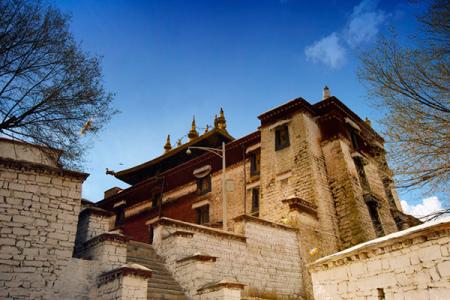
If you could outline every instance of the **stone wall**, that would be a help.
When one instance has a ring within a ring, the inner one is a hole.
[[[315,299],[447,299],[450,292],[450,216],[442,220],[427,223],[399,232],[361,244],[318,260],[309,266],[312,277]]]
[[[100,274],[117,269],[122,270],[126,260],[126,238],[118,234],[104,233],[110,229],[111,213],[91,207],[85,209],[81,216],[80,225],[77,232],[77,226],[81,205],[81,185],[87,174],[66,170],[58,167],[57,156],[49,156],[41,147],[0,139],[0,212],[0,299],[97,299],[103,293],[97,289],[97,281]],[[146,299],[147,281],[148,275],[138,284],[129,278],[125,278],[121,281],[122,291],[119,299]],[[78,232],[77,238],[79,254],[83,259],[74,258],[75,238]],[[143,273],[140,268],[134,266],[127,271],[132,274]],[[49,150],[54,154],[59,152]]]
[[[56,292],[51,290],[62,270],[71,264],[78,218],[81,202],[81,185],[87,174],[64,170],[47,164],[14,160],[7,158],[0,158],[0,294],[0,298],[50,299],[58,296],[51,294]]]
[[[242,284],[246,285],[245,294],[251,291],[261,294],[271,292],[279,296],[302,296],[303,288],[301,273],[301,260],[298,248],[297,232],[290,228],[247,216],[243,218],[238,218],[235,222],[235,229],[237,233],[230,233],[219,230],[164,218],[156,223],[154,246],[157,253],[165,259],[166,265],[183,288],[195,299],[199,299],[202,290],[207,286],[225,279],[231,279]]]
[[[116,300],[128,299],[139,300],[147,300],[147,287],[148,283],[147,281],[151,276],[151,271],[143,266],[135,265],[125,266],[105,273],[99,276],[96,297],[95,299]]]
[[[86,207],[80,212],[79,217],[77,228],[76,238],[75,242],[76,246],[76,252],[78,252],[80,248],[82,248],[84,243],[93,238],[109,231],[113,228],[114,221],[115,217],[113,213],[99,208],[93,207]]]
[[[330,187],[336,203],[337,223],[339,230],[339,234],[342,242],[341,250],[362,242],[376,238],[376,234],[372,222],[367,206],[363,197],[363,192],[356,168],[352,156],[354,152],[346,140],[342,139],[336,139],[323,142],[323,149],[325,156],[325,161],[330,183]],[[378,212],[383,230],[386,235],[398,231],[391,212],[391,205],[390,205],[383,187],[379,165],[374,157],[366,156],[364,158],[366,164],[364,168],[372,194],[376,197],[379,205]]]

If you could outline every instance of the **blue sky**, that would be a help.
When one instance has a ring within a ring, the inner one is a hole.
[[[93,201],[101,200],[104,190],[114,186],[126,187],[121,182],[105,174],[105,168],[120,170],[144,162],[161,154],[167,134],[171,134],[173,142],[187,133],[194,114],[200,127],[212,124],[214,115],[223,107],[228,121],[229,132],[237,138],[255,130],[259,123],[256,115],[296,97],[302,97],[313,103],[320,100],[323,86],[328,85],[332,93],[363,118],[368,117],[374,121],[382,116],[382,112],[377,111],[367,103],[365,87],[356,78],[357,53],[372,43],[378,35],[394,25],[402,37],[414,31],[414,15],[421,12],[419,5],[403,1],[297,1],[293,0],[201,1],[101,1],[67,0],[53,1],[54,5],[72,16],[71,30],[86,52],[102,56],[105,88],[115,93],[114,106],[121,111],[102,132],[92,138],[92,147],[86,157],[86,171],[91,174],[83,186],[83,196]],[[403,198],[414,204],[420,200],[407,193]]]

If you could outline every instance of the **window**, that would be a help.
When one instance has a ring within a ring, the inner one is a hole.
[[[196,223],[199,224],[204,224],[209,223],[209,205],[205,205],[195,209],[196,215]]]
[[[205,194],[211,191],[211,176],[210,175],[197,179],[197,192],[200,196],[201,195]]]
[[[250,175],[252,176],[259,175],[260,173],[260,152],[255,152],[250,154]]]
[[[403,222],[401,218],[397,216],[393,218],[395,219],[394,220],[396,224],[396,226],[399,231],[403,230]]]
[[[358,140],[358,136],[356,132],[354,131],[356,130],[351,129],[350,132],[352,145],[354,150],[358,150],[360,149]]]
[[[256,213],[259,212],[259,188],[253,188],[252,191],[252,206],[251,211],[252,213]]]
[[[385,293],[383,288],[377,288],[377,295],[378,300],[385,300]]]
[[[369,212],[377,237],[380,237],[385,235],[384,232],[382,225],[380,221],[378,212],[377,203],[375,202],[368,202],[367,205]]]
[[[154,193],[152,196],[152,208],[156,208],[158,206],[158,202],[159,196],[157,193]]]
[[[391,206],[391,207],[396,208],[395,200],[393,195],[390,182],[392,182],[387,178],[383,180],[383,184],[386,195]]]
[[[355,165],[363,192],[370,192],[370,187],[364,168],[364,163],[362,158],[360,157],[355,157],[354,160]]]
[[[277,151],[287,147],[290,145],[289,136],[288,126],[287,125],[283,125],[278,127],[275,129],[275,150]]]
[[[115,208],[116,217],[115,220],[115,226],[118,227],[123,225],[124,224],[125,216],[125,205],[121,205]]]

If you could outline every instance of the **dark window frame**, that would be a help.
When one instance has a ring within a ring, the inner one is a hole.
[[[359,179],[361,188],[363,191],[364,192],[369,192],[371,191],[370,184],[365,171],[364,165],[363,158],[359,157],[354,157],[353,162],[354,160],[355,167],[358,174]]]
[[[199,207],[195,208],[196,219],[196,223],[202,225],[200,224],[205,224],[209,223],[209,204],[207,204]]]
[[[281,150],[290,146],[289,128],[287,124],[283,124],[285,125],[281,125],[275,128],[275,151]],[[282,138],[283,131],[285,134],[285,138],[283,141]]]
[[[375,202],[369,202],[368,201],[367,206],[372,223],[377,237],[381,237],[385,235],[385,234],[381,221],[378,210],[378,204]]]
[[[260,204],[260,189],[258,188],[252,188],[251,191],[252,201],[251,212],[253,213],[257,213],[259,212]]]
[[[208,193],[211,192],[212,188],[211,176],[210,174],[206,176],[201,178],[198,178],[197,181],[197,194],[199,195],[203,195]],[[204,183],[204,182],[206,181],[207,182],[206,189]]]
[[[259,151],[255,151],[255,152],[250,153],[250,175],[252,176],[256,176],[260,174],[260,153]]]
[[[115,227],[119,227],[123,225],[124,225],[125,221],[125,205],[120,205],[114,209],[115,211],[115,216],[116,214],[115,221]]]

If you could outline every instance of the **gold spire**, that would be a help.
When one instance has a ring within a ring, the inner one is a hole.
[[[182,139],[181,138],[177,140],[177,147],[181,146],[182,144]]]
[[[208,132],[209,130],[209,125],[206,125],[205,129],[204,134]]]
[[[166,140],[166,144],[164,145],[165,153],[169,152],[172,148],[170,140],[170,135],[168,135]]]
[[[216,114],[214,117],[214,128],[217,128],[218,126],[218,119]]]
[[[188,134],[189,139],[192,140],[199,136],[199,135],[196,129],[195,116],[193,118],[191,129]]]
[[[217,120],[217,128],[224,130],[226,130],[226,120],[225,118],[223,109],[221,107],[219,117],[215,120]]]
[[[371,126],[371,122],[366,116],[365,121],[365,123],[370,126]]]

